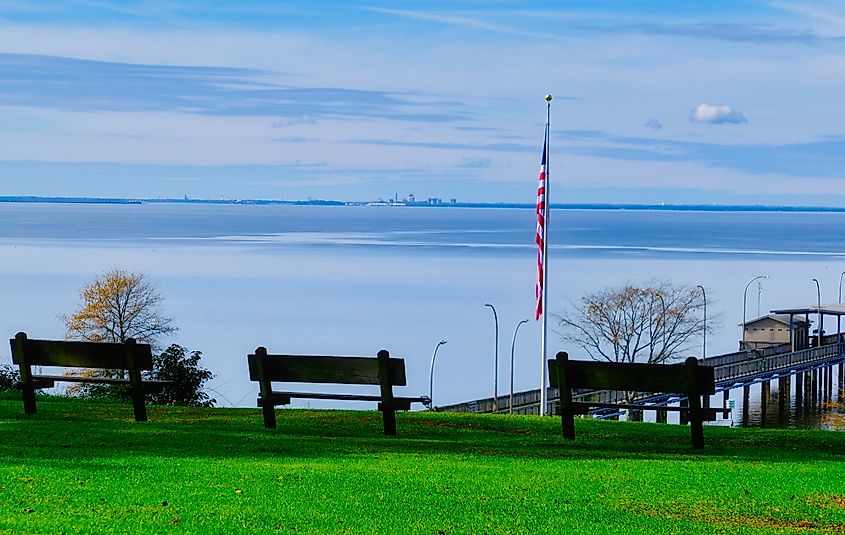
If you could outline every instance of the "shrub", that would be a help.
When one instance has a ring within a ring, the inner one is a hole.
[[[19,372],[12,365],[4,364],[0,366],[0,391],[10,391],[17,390],[17,384],[20,379]]]
[[[159,393],[154,394],[149,397],[153,403],[168,405],[204,406],[211,406],[217,401],[211,398],[203,390],[204,383],[214,377],[213,373],[206,369],[199,366],[202,353],[198,351],[189,352],[186,348],[177,344],[173,344],[152,359],[154,370],[152,374],[154,379],[171,381],[175,383],[165,388]]]

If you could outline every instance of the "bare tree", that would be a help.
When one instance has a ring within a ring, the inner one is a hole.
[[[668,281],[652,280],[641,287],[632,285],[606,289],[587,295],[573,305],[573,310],[554,315],[558,325],[558,334],[565,340],[576,344],[595,360],[604,360],[614,362],[637,362],[662,363],[686,354],[692,347],[692,342],[703,335],[705,327],[702,311],[704,304],[702,292],[696,287],[674,285]],[[712,322],[708,322],[707,331],[711,331]]]
[[[91,341],[124,342],[129,338],[156,346],[160,337],[173,333],[177,330],[172,324],[172,319],[164,315],[160,309],[162,298],[145,276],[120,269],[112,269],[81,290],[82,307],[72,315],[62,317],[67,327],[67,337]]]

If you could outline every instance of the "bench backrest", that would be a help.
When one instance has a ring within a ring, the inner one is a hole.
[[[18,365],[59,366],[87,368],[130,369],[130,350],[133,354],[135,367],[139,370],[152,370],[152,353],[150,345],[135,343],[134,340],[123,343],[91,342],[47,340],[28,339],[25,333],[20,333],[10,340],[13,362]]]
[[[264,372],[269,381],[314,383],[357,384],[379,385],[379,365],[377,357],[317,356],[297,355],[268,355],[264,357]],[[394,386],[406,386],[404,358],[388,358],[389,383]],[[248,355],[248,363],[250,380],[259,382],[261,371],[260,363],[262,347],[256,353]]]
[[[670,393],[687,393],[694,389],[701,394],[715,394],[715,383],[713,367],[695,366],[691,376],[690,363],[668,364],[625,363],[567,360],[548,360],[550,385],[559,389],[557,369],[558,362],[566,362],[566,374],[567,387],[571,389],[579,388],[605,390]],[[694,377],[695,384],[689,384]]]

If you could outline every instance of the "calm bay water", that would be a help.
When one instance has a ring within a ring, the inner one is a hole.
[[[435,404],[449,404],[494,394],[494,322],[486,303],[495,304],[500,321],[498,393],[508,392],[512,335],[517,322],[533,314],[536,253],[533,243],[535,216],[531,210],[388,207],[313,207],[182,204],[90,205],[0,203],[0,284],[4,305],[0,311],[0,332],[10,335],[22,330],[39,339],[65,336],[60,316],[77,308],[79,288],[110,268],[119,267],[148,274],[165,298],[165,309],[181,330],[169,340],[203,352],[205,365],[217,374],[212,393],[221,405],[253,405],[256,388],[247,378],[245,356],[261,344],[276,352],[323,354],[373,354],[382,347],[407,360],[410,394],[428,394],[430,356],[439,339],[449,340],[438,352],[434,384]],[[706,346],[709,355],[737,350],[745,284],[756,275],[769,275],[759,292],[756,285],[749,289],[747,317],[776,308],[816,303],[814,276],[821,282],[823,302],[837,302],[840,273],[845,270],[845,213],[817,213],[624,211],[556,210],[551,213],[549,300],[550,311],[560,310],[585,293],[620,284],[664,277],[678,284],[704,285],[708,290],[708,316],[720,326]],[[539,325],[533,321],[520,329],[514,352],[516,391],[537,388],[540,380]],[[550,351],[568,348],[552,333]],[[8,362],[8,348],[0,356]]]

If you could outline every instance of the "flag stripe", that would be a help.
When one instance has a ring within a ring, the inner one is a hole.
[[[539,320],[544,311],[543,295],[544,279],[545,245],[544,238],[546,207],[546,158],[548,138],[548,132],[546,132],[539,174],[536,211],[537,217],[537,225],[535,241],[538,247],[537,268],[537,280],[535,288],[536,307],[535,314],[535,320]]]

